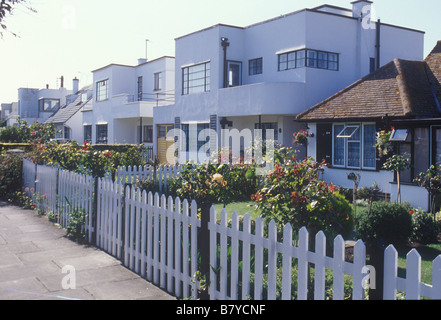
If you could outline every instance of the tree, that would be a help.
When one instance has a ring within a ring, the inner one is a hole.
[[[9,31],[5,23],[5,19],[7,15],[12,15],[14,7],[20,6],[24,6],[27,9],[33,12],[36,12],[36,10],[32,8],[27,4],[28,0],[0,0],[0,37],[4,36],[3,35],[3,31],[1,30],[7,31],[11,33],[15,36],[18,36],[13,32]]]
[[[397,200],[400,205],[401,202],[401,189],[400,176],[400,172],[409,168],[410,166],[409,161],[410,160],[405,158],[401,155],[393,155],[387,160],[383,166],[383,169],[394,172],[396,172],[397,176]]]

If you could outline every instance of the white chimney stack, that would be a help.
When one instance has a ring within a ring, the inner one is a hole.
[[[75,76],[75,79],[73,79],[73,94],[76,94],[79,90],[79,81]]]
[[[364,0],[357,0],[359,1],[355,1],[351,2],[351,3],[353,7],[352,9],[354,18],[360,18],[365,16],[366,14],[371,13],[372,6],[373,2],[372,1]]]

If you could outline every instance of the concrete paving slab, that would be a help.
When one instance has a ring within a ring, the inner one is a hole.
[[[0,201],[0,300],[132,300],[136,299],[157,300],[175,300],[175,298],[131,271],[124,267],[120,261],[95,247],[75,243],[67,238],[64,230],[51,223],[44,217],[38,216],[33,210],[24,210]],[[75,289],[64,288],[63,284],[71,284],[71,279],[75,279]],[[63,270],[64,266],[73,267],[73,269]]]

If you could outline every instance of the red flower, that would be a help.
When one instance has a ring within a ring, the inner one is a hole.
[[[107,158],[110,158],[111,154],[110,152],[106,152],[105,155]]]

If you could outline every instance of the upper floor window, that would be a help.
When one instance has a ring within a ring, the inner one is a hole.
[[[58,110],[60,106],[60,99],[50,99],[44,98],[39,100],[39,111],[42,112],[52,112]]]
[[[182,94],[184,95],[201,92],[206,92],[210,91],[210,62],[200,64],[182,68]]]
[[[324,69],[338,71],[339,67],[339,55],[335,53],[313,50],[304,49],[301,50],[283,53],[278,55],[279,59],[278,67],[279,71],[281,71],[298,68],[305,67]]]
[[[257,58],[259,59],[255,59],[249,60],[249,75],[255,75],[262,74],[263,72],[263,58]]]
[[[99,101],[103,101],[108,99],[108,93],[109,95],[108,88],[108,80],[109,79],[97,82],[96,87],[96,96],[97,96],[96,100]]]
[[[154,74],[154,90],[157,91],[161,90],[162,74],[163,73],[159,72]]]

